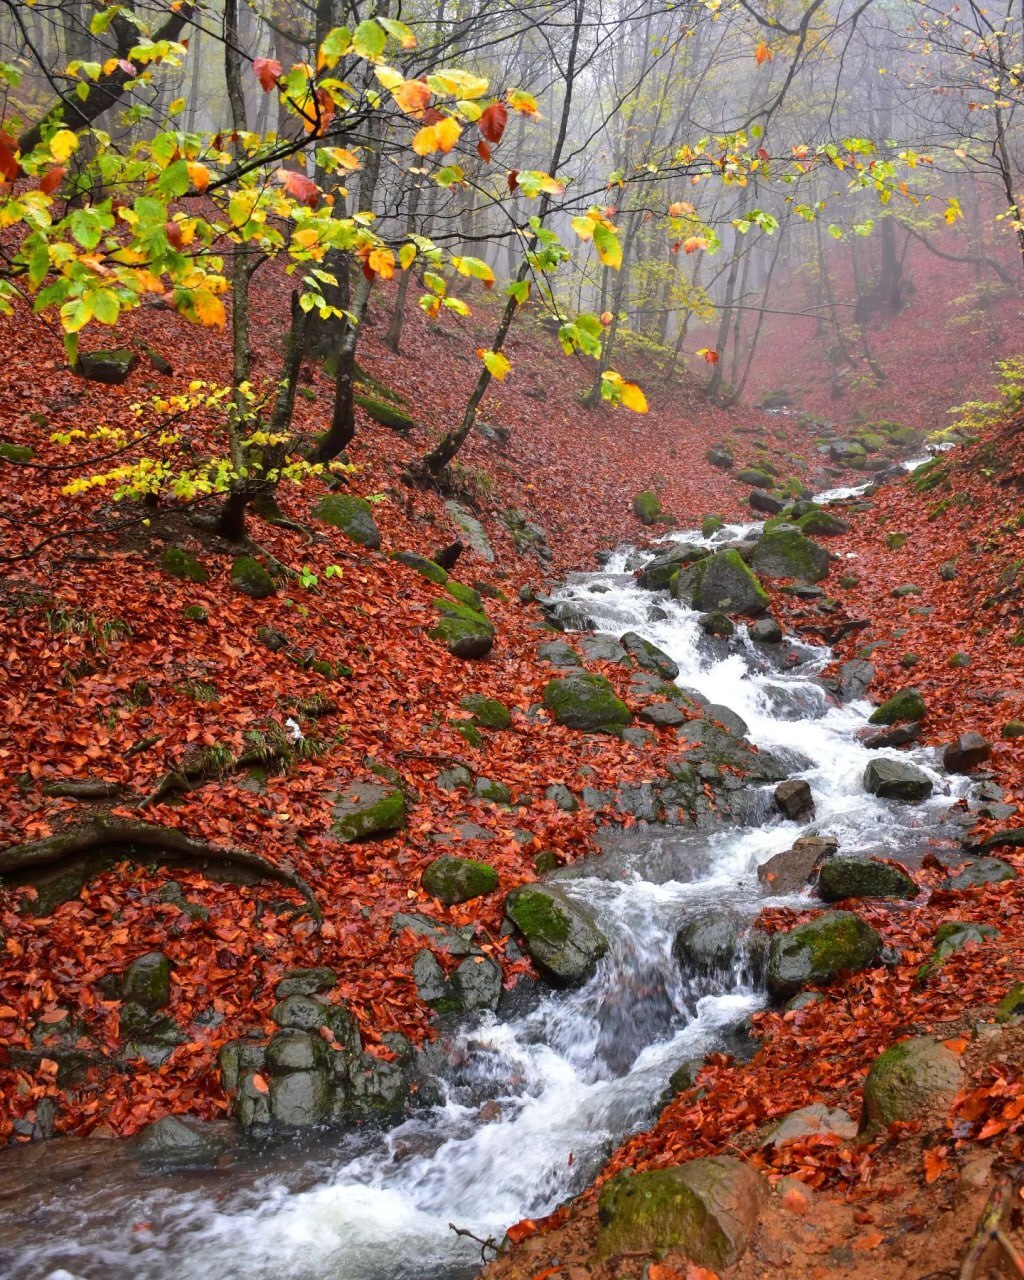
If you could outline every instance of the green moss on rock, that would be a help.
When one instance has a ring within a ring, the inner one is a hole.
[[[599,959],[607,950],[607,940],[586,909],[552,886],[528,883],[512,891],[506,899],[505,912],[520,934],[527,952],[554,985],[569,987],[580,986],[592,977]]]
[[[314,509],[314,516],[325,523],[338,529],[357,544],[373,550],[379,549],[381,542],[380,534],[372,515],[370,504],[363,498],[349,494],[331,494],[324,497]]]
[[[460,707],[464,710],[470,712],[475,722],[481,727],[494,730],[501,730],[509,728],[511,724],[511,715],[509,709],[501,701],[482,694],[467,694],[460,701]]]
[[[797,520],[797,526],[804,535],[811,536],[835,536],[847,532],[850,528],[849,523],[832,513],[824,510],[813,510],[804,515]]]
[[[945,1117],[962,1083],[962,1071],[958,1056],[939,1042],[926,1037],[917,1037],[893,1045],[878,1056],[871,1065],[864,1087],[861,1135],[868,1137],[896,1122],[923,1121]]]
[[[377,783],[355,783],[345,789],[334,806],[331,833],[334,838],[347,843],[397,831],[405,825],[406,809],[403,792]]]
[[[162,569],[171,576],[181,580],[202,584],[208,581],[209,575],[204,566],[194,557],[182,548],[175,546],[166,546],[161,561]]]
[[[813,583],[822,580],[828,573],[830,558],[826,549],[813,542],[797,529],[777,528],[763,536],[758,542],[751,557],[751,567],[756,573],[775,578],[791,578]]]
[[[431,638],[443,642],[454,656],[466,659],[480,659],[488,654],[493,645],[495,630],[493,625],[484,613],[462,604],[438,598],[432,602],[442,615],[433,629],[428,633]]]
[[[728,612],[753,617],[762,616],[769,606],[769,596],[735,549],[729,548],[701,560],[678,573],[671,579],[671,590],[674,597],[689,602],[694,609],[705,612],[721,609]]]
[[[563,677],[550,681],[543,690],[542,701],[557,723],[582,731],[616,733],[633,722],[632,712],[617,696],[612,685],[605,677],[585,672],[572,672]]]
[[[375,422],[399,433],[404,434],[412,430],[416,424],[414,419],[397,407],[382,400],[363,394],[355,394],[354,402]]]
[[[447,572],[432,560],[415,552],[407,551],[397,551],[390,553],[390,558],[411,568],[423,577],[439,586],[444,586],[448,580]]]
[[[889,725],[902,721],[918,722],[926,717],[926,702],[917,688],[908,688],[898,692],[877,707],[869,718],[869,723]]]
[[[239,556],[234,560],[231,571],[231,581],[236,590],[254,599],[262,599],[274,595],[277,589],[276,585],[268,572],[257,560],[249,556]]]
[[[462,903],[492,892],[498,887],[499,879],[496,870],[485,862],[448,855],[444,855],[428,865],[422,876],[421,882],[425,892],[447,905]]]
[[[26,463],[32,461],[35,455],[33,449],[28,446],[19,445],[9,442],[0,442],[0,459],[14,463]]]
[[[849,898],[868,898],[872,897],[906,899],[916,897],[919,891],[913,879],[905,871],[870,858],[843,855],[827,859],[820,868],[818,882],[818,893],[827,903]]]
[[[881,948],[881,939],[877,932],[855,914],[847,912],[827,912],[816,919],[790,930],[774,934],[770,945],[766,981],[768,992],[775,1000],[786,1000],[809,984],[832,981],[841,972],[857,971],[871,966],[878,958]]]
[[[455,600],[479,613],[483,613],[484,607],[483,600],[479,592],[470,587],[449,578],[446,584],[446,589]]]
[[[657,495],[652,491],[648,490],[638,493],[633,500],[633,511],[644,525],[651,525],[657,522],[662,514],[661,504]]]

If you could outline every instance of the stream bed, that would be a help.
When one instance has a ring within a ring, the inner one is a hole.
[[[572,574],[559,594],[581,605],[604,633],[636,631],[669,653],[681,668],[677,683],[739,713],[757,747],[801,761],[817,807],[813,824],[788,822],[773,810],[763,825],[699,830],[641,826],[608,833],[604,855],[571,868],[561,887],[590,908],[611,945],[592,980],[578,991],[550,992],[518,1017],[502,1022],[490,1014],[463,1025],[444,1048],[443,1103],[388,1132],[281,1141],[222,1168],[199,1172],[142,1172],[119,1144],[43,1144],[9,1174],[0,1159],[0,1274],[11,1280],[467,1280],[480,1268],[480,1244],[450,1227],[498,1241],[512,1222],[545,1214],[583,1187],[622,1138],[651,1124],[670,1074],[683,1060],[741,1044],[740,1023],[766,1001],[742,967],[704,984],[683,973],[673,954],[673,939],[687,918],[722,906],[751,921],[765,904],[797,901],[767,897],[756,867],[804,834],[834,835],[843,851],[907,857],[941,829],[943,813],[969,784],[943,775],[931,750],[868,752],[854,737],[871,709],[866,701],[837,706],[814,679],[830,656],[824,649],[787,641],[792,664],[784,667],[740,628],[728,643],[707,641],[693,612],[680,603],[641,589],[626,568],[638,562],[637,552],[620,551],[596,574]],[[861,778],[870,755],[910,759],[933,778],[934,797],[921,806],[901,806],[866,795]],[[707,540],[717,546],[757,527],[733,525]],[[680,533],[671,538],[705,544],[698,533]]]

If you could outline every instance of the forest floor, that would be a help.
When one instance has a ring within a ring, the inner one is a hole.
[[[466,664],[429,637],[436,588],[383,553],[403,549],[430,555],[456,535],[440,498],[403,485],[400,469],[458,417],[475,379],[488,315],[434,324],[412,307],[399,356],[383,347],[384,301],[371,317],[360,354],[364,369],[403,397],[419,426],[407,439],[360,417],[349,489],[372,498],[383,552],[368,551],[309,519],[319,486],[282,491],[284,513],[309,533],[254,521],[253,538],[277,561],[318,574],[308,589],[293,579],[259,602],[230,590],[232,548],[200,533],[163,505],[111,535],[90,532],[114,510],[100,490],[69,497],[60,491],[104,446],[75,432],[135,426],[134,403],[228,374],[229,342],[154,308],[125,319],[123,342],[154,345],[175,367],[168,379],[141,365],[123,389],[83,382],[65,368],[60,337],[27,315],[0,324],[2,440],[34,450],[31,465],[0,459],[5,681],[0,748],[0,849],[69,827],[93,807],[44,793],[50,784],[89,776],[121,788],[101,812],[136,820],[138,802],[203,747],[241,753],[252,735],[292,718],[326,749],[259,780],[236,773],[143,809],[144,818],[218,846],[243,846],[303,877],[324,917],[304,915],[302,895],[275,885],[218,883],[197,870],[173,871],[180,896],[165,893],[169,873],[127,862],[103,869],[49,915],[33,914],[34,889],[10,884],[0,890],[0,1140],[28,1141],[50,1099],[56,1134],[122,1136],[171,1111],[215,1118],[229,1109],[214,1063],[222,1043],[251,1031],[270,1032],[275,983],[292,966],[330,965],[370,1052],[389,1057],[381,1037],[394,1030],[419,1040],[431,1029],[410,972],[419,940],[390,929],[395,911],[423,911],[452,924],[474,923],[481,947],[513,982],[528,962],[508,962],[501,942],[501,895],[445,909],[419,883],[443,836],[497,868],[503,892],[533,877],[540,852],[566,863],[591,850],[599,813],[557,809],[544,788],[648,779],[673,748],[664,732],[646,747],[576,733],[530,713],[552,672],[536,659],[541,613],[516,594],[593,563],[594,551],[652,537],[631,511],[635,493],[653,487],[675,525],[696,524],[706,512],[745,518],[748,489],[704,459],[709,446],[730,440],[737,470],[767,446],[780,469],[814,489],[841,479],[820,452],[816,425],[796,415],[708,405],[696,376],[643,375],[650,414],[581,407],[591,368],[562,358],[540,320],[525,316],[508,347],[514,372],[487,396],[480,419],[512,431],[504,446],[475,432],[460,460],[461,497],[485,525],[496,559],[464,553],[455,575],[485,589],[498,640],[486,660]],[[952,459],[923,496],[904,483],[886,485],[850,533],[830,545],[855,569],[827,587],[850,619],[870,619],[841,657],[873,644],[877,697],[912,681],[928,698],[927,741],[939,743],[976,729],[996,743],[991,772],[1013,806],[1022,804],[1020,742],[999,736],[1007,720],[1024,719],[1024,648],[1019,645],[1024,530],[1016,528],[1024,453],[1010,424]],[[955,1040],[1024,973],[1024,890],[1014,881],[957,896],[956,917],[999,922],[1001,937],[955,956],[923,993],[912,982],[935,927],[955,907],[934,887],[913,916],[874,908],[871,921],[905,953],[901,965],[853,978],[798,1015],[759,1014],[762,1051],[748,1064],[712,1062],[700,1082],[713,1098],[681,1094],[650,1133],[629,1140],[602,1175],[750,1145],[766,1121],[811,1100],[851,1102],[873,1053],[897,1035],[927,1026]],[[971,1059],[975,1077],[947,1131],[903,1134],[863,1149],[808,1143],[756,1158],[773,1178],[795,1175],[805,1184],[771,1217],[735,1276],[922,1276],[961,1251],[989,1188],[978,1160],[1020,1160],[1021,1080],[1014,1043],[1004,1060]],[[901,405],[882,387],[833,402],[823,364],[784,360],[785,326],[770,333],[751,385],[760,393],[786,382],[799,408],[842,422],[885,416],[922,428],[944,427],[948,404],[990,387],[991,325],[969,318],[958,361],[977,381],[949,397],[937,296],[941,281],[922,263],[909,313],[918,344],[871,330],[892,385],[916,386]],[[120,1006],[101,981],[156,948],[172,960],[172,1014],[186,1038],[161,1067],[121,1063]],[[495,1275],[660,1275],[645,1258],[591,1267],[595,1201],[591,1192],[495,1267]],[[394,772],[411,802],[407,830],[371,845],[339,846],[328,837],[334,797],[381,768]],[[512,726],[475,747],[461,733],[468,693],[502,699],[512,710]],[[437,774],[457,764],[507,784],[515,809],[442,788]],[[311,369],[298,405],[299,426],[320,431],[331,400],[327,377]],[[551,558],[519,553],[501,516],[515,509],[545,528]],[[182,545],[209,570],[206,583],[180,582],[159,566],[166,545]],[[72,1047],[104,1059],[68,1089],[58,1082],[55,1055]],[[259,376],[272,378],[280,335],[271,322],[256,326]],[[257,278],[254,312],[278,314],[280,281]],[[823,619],[777,600],[781,621],[811,631]],[[187,428],[202,449],[216,428],[200,414]],[[256,637],[259,626],[284,632],[285,647],[273,653]],[[599,666],[629,700],[622,672]],[[892,597],[907,582],[921,593]]]

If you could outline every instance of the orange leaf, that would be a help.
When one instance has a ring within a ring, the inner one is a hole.
[[[960,1055],[966,1048],[969,1042],[964,1038],[960,1037],[958,1038],[950,1039],[943,1041],[944,1046],[954,1053]]]
[[[39,1022],[47,1025],[56,1023],[65,1020],[69,1014],[67,1010],[58,1008],[50,1011],[39,1018]]]
[[[801,1215],[806,1215],[809,1209],[809,1201],[806,1195],[796,1187],[791,1187],[784,1194],[782,1198],[782,1204],[789,1211]]]
[[[303,174],[294,170],[280,169],[277,174],[278,179],[282,182],[287,193],[294,199],[312,209],[316,207],[320,194],[319,189],[315,183]]]
[[[759,66],[765,62],[773,60],[774,54],[763,40],[756,46],[754,57]]]
[[[0,1018],[18,1018],[18,1011],[9,1005],[0,1006]]]
[[[477,142],[476,147],[477,153],[483,161],[488,162],[491,160],[491,149],[487,142],[482,139]]]
[[[47,194],[52,194],[60,185],[63,180],[65,172],[63,166],[55,166],[45,174],[40,183],[40,190]]]
[[[265,92],[269,92],[275,87],[282,70],[281,63],[274,59],[264,58],[257,58],[253,60],[253,69],[256,74],[261,86]]]
[[[252,1087],[260,1094],[266,1094],[269,1090],[269,1086],[264,1076],[260,1074],[256,1073],[251,1078]]]
[[[853,1244],[853,1248],[858,1251],[865,1252],[873,1251],[882,1243],[884,1236],[881,1231],[875,1230],[866,1234]]]
[[[923,1155],[923,1164],[926,1183],[930,1185],[940,1177],[949,1167],[949,1162],[947,1158],[947,1149],[945,1145],[925,1151]]]
[[[492,103],[483,111],[477,123],[481,133],[487,141],[495,145],[500,143],[507,121],[508,110],[504,103],[496,101]]]

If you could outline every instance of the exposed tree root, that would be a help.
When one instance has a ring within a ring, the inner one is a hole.
[[[1024,1277],[1024,1257],[1006,1234],[1007,1219],[1017,1200],[1017,1191],[1024,1175],[1024,1170],[1019,1169],[1013,1174],[1007,1174],[999,1179],[986,1204],[978,1224],[962,1260],[958,1280],[975,1280],[980,1262],[993,1245],[997,1246],[1007,1264],[1019,1276]]]
[[[319,920],[322,915],[311,888],[294,869],[275,865],[252,851],[233,847],[220,847],[190,837],[175,829],[137,821],[100,816],[85,824],[41,839],[0,849],[0,874],[26,875],[38,868],[48,867],[79,855],[106,852],[117,846],[123,846],[124,857],[136,857],[144,850],[147,856],[164,863],[197,863],[202,869],[208,866],[237,867],[256,873],[261,878],[283,884],[298,891],[305,899],[309,914]]]

